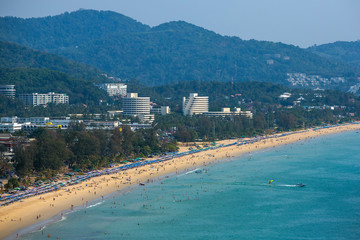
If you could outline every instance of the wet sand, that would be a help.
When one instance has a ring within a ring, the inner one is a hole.
[[[79,184],[63,188],[58,191],[44,194],[19,201],[6,206],[0,207],[0,239],[7,237],[13,239],[26,228],[35,224],[39,229],[48,220],[57,215],[73,209],[76,207],[84,208],[93,204],[96,200],[101,200],[110,194],[143,183],[174,173],[190,169],[217,161],[268,148],[274,147],[324,135],[329,134],[360,129],[360,123],[315,130],[309,130],[285,136],[277,136],[273,138],[261,140],[257,142],[240,146],[236,145],[197,153],[173,159],[162,163],[158,163],[124,171],[114,174],[96,177]],[[221,143],[228,144],[236,141],[236,139],[220,141]],[[185,151],[183,146],[181,150]]]

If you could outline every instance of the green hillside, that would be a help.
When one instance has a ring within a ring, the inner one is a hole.
[[[115,12],[87,10],[81,10],[52,17],[24,19],[10,17],[0,18],[0,40],[14,42],[34,48],[51,52],[81,62],[94,66],[115,76],[125,79],[135,78],[148,85],[161,85],[175,82],[196,80],[207,81],[260,81],[289,84],[286,80],[286,73],[303,73],[320,75],[326,77],[345,77],[346,82],[335,86],[341,89],[346,90],[355,83],[360,70],[342,63],[337,63],[295,46],[278,43],[251,40],[245,41],[235,37],[226,37],[182,21],[166,23],[152,28]]]
[[[0,84],[12,84],[16,86],[16,90],[18,94],[23,93],[30,93],[35,92],[40,93],[55,92],[68,94],[70,98],[70,103],[76,103],[97,104],[100,99],[108,99],[106,93],[88,81],[81,79],[74,78],[64,73],[47,69],[29,68],[0,68]]]
[[[103,72],[93,67],[64,58],[53,54],[42,52],[35,50],[13,43],[0,41],[0,67],[5,68],[41,68],[53,70],[65,73],[73,77],[86,79],[90,81],[97,82],[101,82],[106,79],[101,75]]]
[[[350,42],[339,41],[337,42],[310,47],[309,50],[320,55],[321,56],[328,58],[332,60],[341,61],[349,64],[354,65],[360,66],[360,40],[356,41]]]
[[[36,92],[41,93],[52,92],[67,93],[70,98],[70,103],[75,103],[98,104],[99,100],[108,98],[105,92],[101,90],[93,84],[105,81],[106,79],[102,74],[103,72],[93,67],[51,54],[30,49],[16,44],[0,41],[0,84],[15,84],[17,93],[29,93]]]

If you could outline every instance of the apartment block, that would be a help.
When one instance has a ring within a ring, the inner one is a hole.
[[[43,105],[50,103],[61,104],[69,104],[69,96],[65,94],[61,93],[58,93],[50,92],[46,94],[33,93],[27,94],[19,94],[19,99],[23,100],[24,101],[26,105],[30,105],[34,106]]]
[[[109,96],[115,96],[119,95],[122,96],[127,94],[127,85],[126,85],[122,83],[105,83],[100,85],[100,88],[106,91]]]

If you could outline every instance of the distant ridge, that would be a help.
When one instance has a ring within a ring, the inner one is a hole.
[[[315,46],[308,48],[311,51],[329,59],[340,61],[350,64],[360,66],[360,40],[356,41],[349,42],[339,41],[332,43]]]
[[[81,62],[86,63],[123,79],[137,79],[148,85],[160,85],[185,81],[258,81],[288,84],[286,73],[302,73],[332,77],[344,77],[346,82],[339,84],[324,87],[346,90],[356,82],[356,78],[360,73],[359,68],[342,63],[332,61],[304,49],[286,44],[252,40],[244,41],[237,37],[222,36],[213,32],[183,21],[165,23],[152,28],[148,26],[121,14],[109,11],[80,10],[75,12],[62,14],[57,16],[41,18],[23,19],[10,17],[0,18],[0,40],[13,42],[33,48],[50,52]]]

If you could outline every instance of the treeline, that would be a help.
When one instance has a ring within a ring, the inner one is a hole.
[[[159,153],[165,151],[176,151],[176,145],[171,143],[162,143],[157,139],[155,129],[144,129],[134,132],[127,126],[123,126],[110,131],[100,130],[86,131],[83,124],[74,124],[67,131],[62,130],[54,131],[42,128],[36,130],[31,134],[36,140],[32,142],[26,147],[18,147],[15,152],[15,164],[17,173],[22,176],[42,172],[49,172],[61,170],[64,166],[73,169],[81,169],[85,170],[96,169],[107,166],[111,163],[139,157],[145,157],[151,154]]]
[[[299,107],[291,109],[267,109],[263,112],[257,112],[252,119],[242,116],[215,117],[195,116],[185,116],[176,113],[169,116],[157,117],[157,127],[165,131],[174,131],[174,137],[177,141],[190,142],[198,140],[211,141],[219,139],[226,139],[232,137],[250,137],[263,134],[277,132],[293,130],[328,124],[333,124],[351,121],[350,117],[342,116],[346,114],[344,110],[334,110],[325,109],[308,111]],[[338,118],[339,114],[343,117]]]
[[[279,84],[275,84],[262,82],[236,82],[232,84],[231,82],[201,81],[182,82],[175,84],[153,87],[148,87],[141,85],[136,79],[128,82],[128,92],[139,92],[141,96],[150,96],[152,101],[162,105],[169,105],[172,111],[182,112],[182,97],[189,97],[189,93],[199,93],[199,96],[209,96],[209,107],[211,111],[217,110],[218,112],[223,107],[240,107],[244,109],[256,108],[260,111],[271,106],[293,106],[295,101],[302,97],[301,106],[316,106],[331,105],[346,106],[348,111],[358,112],[360,115],[360,109],[359,107],[360,101],[359,97],[352,94],[334,90],[316,91],[308,89],[292,89]],[[285,100],[278,97],[285,92],[291,93],[291,97]]]

